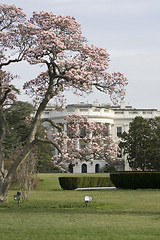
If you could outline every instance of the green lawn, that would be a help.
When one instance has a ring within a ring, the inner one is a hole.
[[[61,240],[78,240],[82,239],[93,240],[93,239],[100,240],[146,240],[160,240],[160,190],[126,190],[92,191],[62,191],[58,183],[58,176],[61,174],[40,174],[40,190],[34,191],[31,192],[30,201],[27,203],[21,202],[20,208],[18,208],[17,203],[13,200],[13,196],[17,191],[9,191],[9,202],[6,204],[0,204],[0,224],[1,240],[11,239],[12,240],[48,240],[52,239]],[[85,208],[84,199],[84,195],[90,195],[93,197],[93,201]]]

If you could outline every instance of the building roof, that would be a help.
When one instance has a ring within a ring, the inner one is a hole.
[[[109,104],[102,104],[96,105],[93,103],[94,104],[83,103],[79,103],[77,104],[69,104],[68,103],[67,108],[90,108],[94,107],[99,108],[104,108],[120,111],[118,110],[127,111],[131,111],[129,110],[136,111],[157,111],[157,109],[149,108],[134,108],[131,106],[126,106],[122,108],[122,106],[121,105],[117,105],[113,106]]]

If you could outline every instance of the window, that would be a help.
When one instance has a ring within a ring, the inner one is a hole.
[[[72,173],[73,173],[73,164],[71,162],[68,167],[69,172]]]
[[[69,108],[68,107],[67,112],[74,112],[74,109],[73,108]]]
[[[81,128],[80,131],[80,137],[85,137],[86,135],[86,133],[85,128]]]
[[[100,112],[100,109],[99,108],[95,108],[94,111],[95,112]]]
[[[136,111],[130,111],[129,114],[138,114],[138,112]]]
[[[81,113],[82,112],[87,112],[88,110],[88,108],[82,108],[84,109],[79,109]]]
[[[95,173],[99,173],[100,171],[100,166],[101,165],[97,164],[95,166]]]
[[[121,137],[122,131],[122,127],[117,127],[117,137]]]
[[[119,112],[115,112],[115,114],[124,114],[124,112],[122,111],[117,111]]]
[[[85,145],[81,144],[80,147],[80,149],[84,149],[85,147]]]
[[[87,173],[87,165],[86,164],[82,164],[82,168],[81,166],[82,170],[82,173]]]
[[[148,111],[147,112],[143,112],[143,114],[152,114],[152,112]]]

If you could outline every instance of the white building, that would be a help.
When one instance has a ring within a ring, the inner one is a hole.
[[[85,103],[75,104],[71,104],[64,107],[62,111],[56,111],[54,105],[49,105],[43,115],[44,118],[50,118],[57,123],[64,125],[64,129],[66,129],[66,125],[65,118],[69,115],[73,114],[86,116],[90,121],[96,121],[94,122],[104,123],[108,125],[109,133],[112,137],[113,141],[118,144],[120,139],[119,138],[120,134],[125,131],[127,132],[129,129],[129,124],[136,116],[140,116],[144,118],[152,118],[160,116],[160,111],[157,111],[157,109],[136,109],[131,106],[126,106],[124,99],[119,106],[112,106],[108,104],[99,104],[97,100],[92,104]],[[76,161],[72,167],[70,164],[70,171],[76,173],[86,172],[89,173],[102,172],[106,171],[107,164],[104,160],[98,161],[94,160],[90,162],[80,162]],[[117,166],[117,170],[129,170],[129,166],[124,155],[123,154],[119,160],[123,160],[121,165]]]

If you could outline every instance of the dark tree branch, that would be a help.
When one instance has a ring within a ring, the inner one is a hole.
[[[41,123],[48,122],[54,127],[60,130],[61,131],[63,131],[63,127],[60,125],[55,123],[55,122],[48,118],[43,118],[41,121]]]
[[[16,89],[14,85],[10,85],[5,87],[6,91],[5,90],[4,94],[2,98],[0,98],[0,105],[2,105],[6,99],[8,94],[12,91],[14,91],[18,93],[20,92],[18,91],[20,90]],[[4,90],[4,87],[3,88]]]
[[[22,61],[22,58],[18,59],[18,58],[10,60],[8,62],[2,63],[0,64],[0,68],[2,68],[4,66],[8,66],[9,64],[18,62]]]

